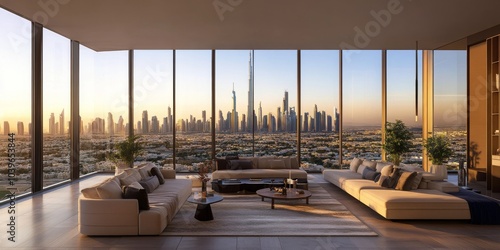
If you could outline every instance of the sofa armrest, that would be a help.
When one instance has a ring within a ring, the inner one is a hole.
[[[161,168],[163,169],[160,169],[162,174],[165,179],[176,179],[176,174],[175,170],[171,169]]]
[[[135,199],[93,199],[85,198],[82,194],[79,198],[78,207],[78,220],[81,233],[87,235],[138,235],[138,220],[139,210],[138,201]]]

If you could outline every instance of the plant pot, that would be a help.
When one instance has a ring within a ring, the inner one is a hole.
[[[120,174],[125,170],[129,168],[130,168],[128,164],[129,163],[122,162],[120,162],[116,164],[115,169],[115,175],[119,175]]]
[[[433,173],[436,177],[437,176],[444,179],[442,180],[446,180],[447,178],[447,169],[446,165],[431,165],[429,172]]]

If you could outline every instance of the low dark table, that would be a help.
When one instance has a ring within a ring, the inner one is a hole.
[[[295,189],[292,188],[288,189],[287,194],[285,195],[281,194],[269,189],[270,188],[265,188],[263,189],[257,190],[257,194],[262,197],[262,201],[264,201],[264,198],[270,198],[271,200],[271,208],[274,209],[275,199],[280,200],[295,200],[306,199],[306,204],[309,204],[309,198],[312,194],[311,192],[307,190]],[[299,190],[302,193],[298,193]]]
[[[197,207],[194,218],[201,221],[205,221],[214,220],[210,204],[219,202],[223,200],[223,197],[219,195],[214,194],[213,196],[209,196],[205,198],[198,199],[194,199],[193,195],[190,196],[187,201],[191,203],[197,204]]]
[[[285,178],[273,178],[251,179],[245,178],[247,179],[216,179],[212,181],[212,190],[213,190],[219,193],[234,193],[242,191],[251,192],[253,193],[260,189],[274,187],[282,187],[284,186],[283,182]],[[308,183],[306,178],[299,178],[297,182],[297,188],[308,190]]]

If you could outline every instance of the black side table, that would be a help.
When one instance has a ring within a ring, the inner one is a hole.
[[[213,216],[210,204],[219,202],[223,200],[223,197],[219,195],[215,194],[213,196],[209,196],[205,198],[198,199],[194,199],[194,195],[190,196],[187,201],[191,203],[197,204],[197,208],[194,216],[197,220],[202,221],[209,221],[214,219]]]

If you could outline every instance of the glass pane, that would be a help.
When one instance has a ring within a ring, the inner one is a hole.
[[[0,36],[6,39],[0,39],[0,90],[1,95],[0,102],[1,109],[0,114],[0,163],[0,200],[8,199],[12,196],[5,196],[11,194],[20,195],[31,191],[31,132],[30,128],[31,124],[31,32],[26,33],[25,30],[30,30],[31,23],[24,19],[0,8]],[[8,161],[14,163],[9,166]],[[14,141],[14,145],[8,146]]]
[[[112,145],[119,141],[123,140],[123,136],[127,134],[129,124],[128,123],[128,51],[104,52],[96,52],[80,45],[80,105],[81,127],[80,156],[81,174],[97,171],[115,171],[115,164],[108,159],[107,155],[111,150]]]
[[[210,159],[212,150],[211,143],[210,123],[211,119],[211,51],[176,51],[176,138],[176,172],[198,172],[198,164]]]
[[[415,79],[417,75],[415,72],[415,51],[396,51],[392,50],[387,52],[387,121],[392,122],[399,120],[403,121],[406,126],[410,128],[414,136],[413,144],[415,149],[404,155],[402,162],[408,164],[422,164],[422,120],[421,113],[422,101],[421,56],[421,52],[417,53],[419,62],[418,67],[418,107],[419,109],[417,121],[415,118]]]
[[[167,164],[173,167],[173,109],[173,85],[172,51],[142,50],[134,51],[134,118],[137,124],[135,134],[140,135],[142,140],[148,143],[144,143],[145,151],[143,155],[137,158],[138,161],[143,161],[152,162],[159,166],[163,166]]]
[[[252,131],[254,128],[248,116],[254,114],[255,105],[253,105],[252,86],[250,75],[251,59],[251,51],[220,50],[216,52],[216,151],[217,157],[223,157],[227,155],[249,156],[253,156],[252,145]],[[257,119],[255,119],[256,131],[262,127],[261,122],[257,124]]]
[[[339,64],[339,51],[302,51],[301,63],[302,79],[301,85],[302,101],[302,112],[301,116],[302,122],[301,155],[303,168],[310,171],[319,171],[322,167],[333,168],[339,168],[339,112],[338,108],[339,102]]]
[[[70,178],[70,138],[69,134],[70,110],[70,41],[66,38],[46,29],[43,29],[43,112],[44,124],[43,147],[43,186],[45,187],[66,180]]]
[[[296,126],[297,116],[295,107],[297,102],[297,52],[289,50],[260,50],[255,52],[255,87],[254,100],[256,112],[258,115],[262,111],[262,128],[255,136],[255,156],[268,155],[297,157],[296,136]],[[258,116],[257,121],[261,118]]]
[[[448,161],[447,165],[449,170],[457,170],[459,162],[466,160],[467,142],[467,82],[466,78],[467,66],[467,53],[465,50],[455,51],[448,51],[438,50],[434,52],[434,132],[437,134],[444,134],[450,140],[454,154]]]
[[[354,157],[363,158],[371,160],[380,160],[381,158],[381,98],[381,51],[376,51],[365,50],[361,51],[347,51],[343,53],[343,132],[343,164],[348,164]]]

